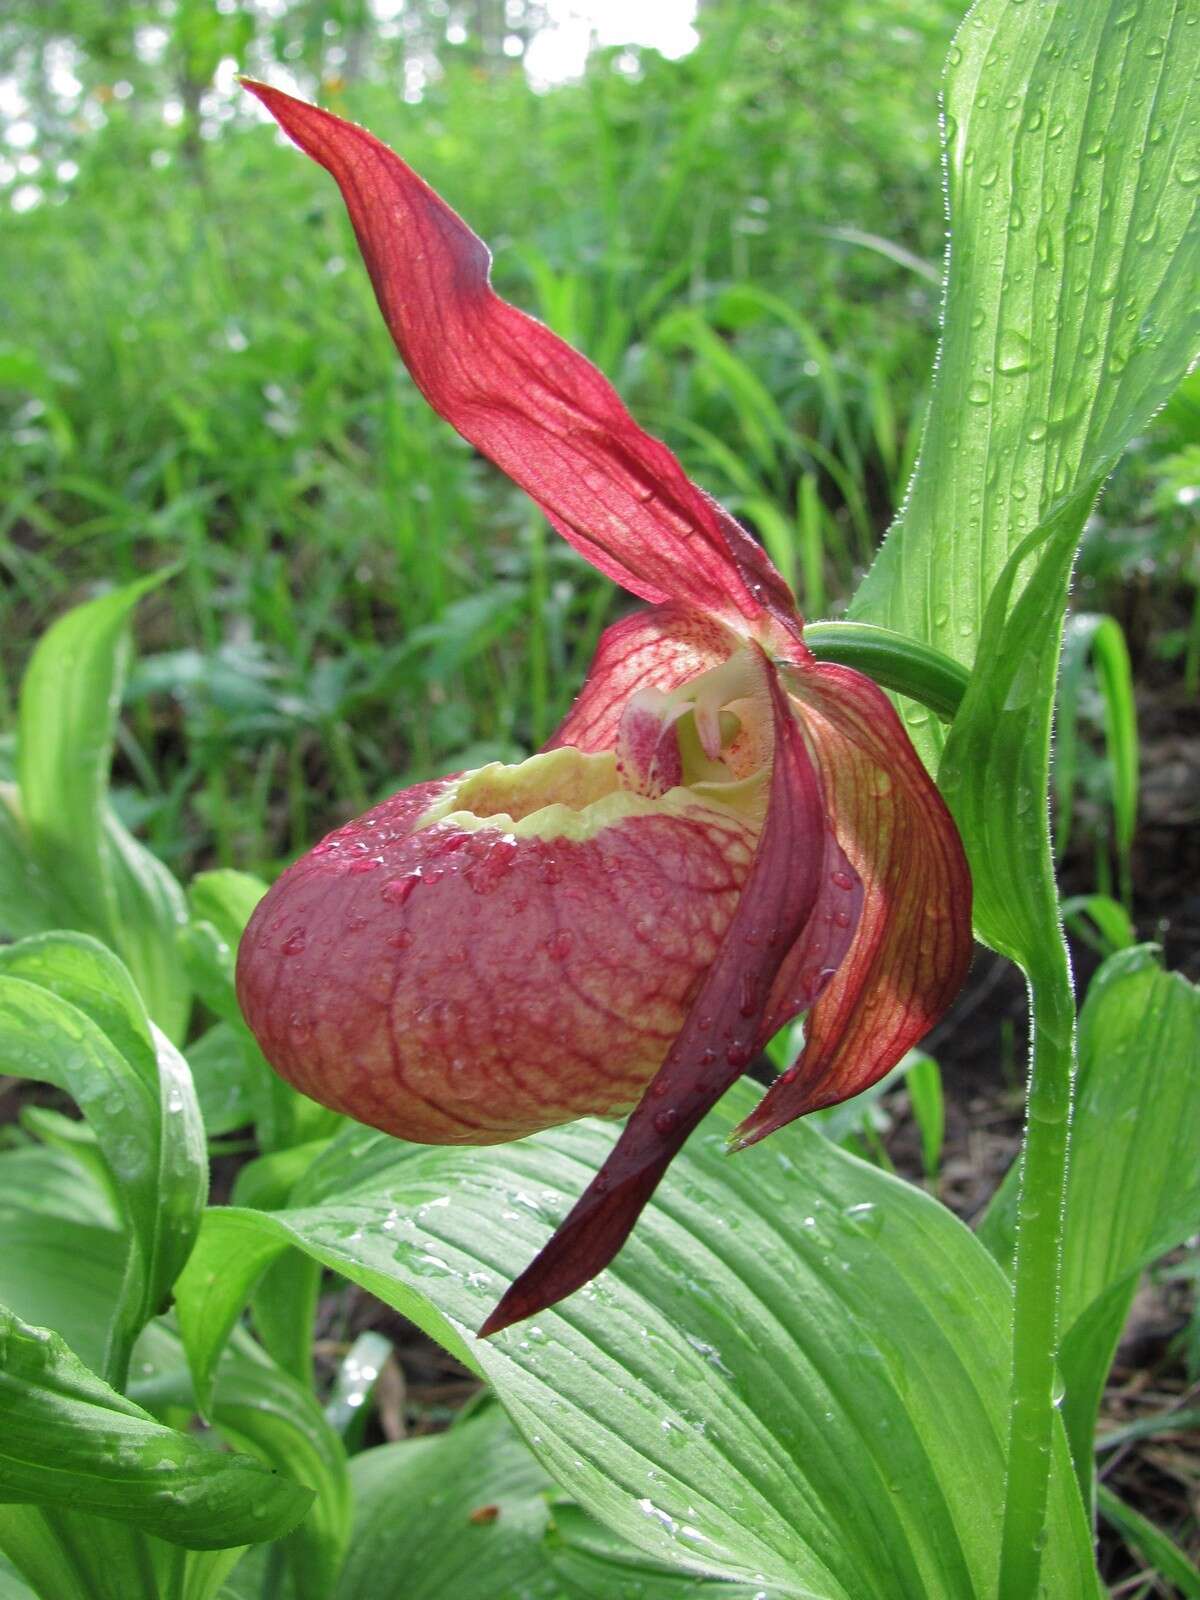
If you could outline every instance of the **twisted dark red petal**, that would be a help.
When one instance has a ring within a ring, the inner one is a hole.
[[[725,938],[668,1056],[624,1128],[609,1158],[548,1244],[508,1290],[479,1332],[491,1335],[554,1304],[589,1281],[613,1259],[675,1154],[707,1111],[741,1073],[759,1045],[767,997],[784,958],[810,918],[820,888],[825,830],[821,786],[778,677],[763,657],[763,677],[772,701],[775,747],[767,814],[756,855]]]
[[[383,315],[409,371],[434,409],[533,498],[558,530],[597,568],[651,603],[674,598],[732,620],[751,621],[771,614],[785,630],[798,635],[794,597],[761,548],[736,522],[689,479],[668,447],[641,431],[604,375],[542,324],[494,295],[489,283],[490,255],[482,240],[396,155],[364,129],[259,83],[246,82],[291,138],[332,174],[342,191]]]
[[[827,811],[861,886],[862,903],[852,940],[807,1019],[805,1049],[795,1069],[779,1077],[737,1133],[738,1146],[753,1143],[805,1113],[853,1097],[881,1078],[942,1016],[962,984],[971,958],[971,879],[957,829],[884,692],[869,679],[841,665],[821,664],[788,675],[788,685],[820,771]]]

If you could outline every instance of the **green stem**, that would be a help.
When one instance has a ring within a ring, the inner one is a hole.
[[[883,627],[870,624],[840,621],[811,623],[804,628],[804,640],[817,659],[849,666],[872,678],[883,687],[924,704],[946,723],[953,719],[968,684],[968,671],[960,663],[927,645]]]
[[[1035,1595],[1044,1541],[1056,1395],[1054,1391],[1059,1325],[1060,1286],[1068,1163],[1068,1144],[1075,1055],[1075,1008],[1066,945],[1059,944],[1053,963],[1030,975],[1031,1053],[1027,1116],[1022,1154],[1014,1282],[1013,1371],[1008,1447],[1008,1472],[1002,1536],[998,1600],[1029,1600]]]

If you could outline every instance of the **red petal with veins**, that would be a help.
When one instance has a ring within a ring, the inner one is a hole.
[[[822,664],[787,675],[788,687],[820,770],[829,814],[861,887],[862,905],[850,946],[807,1020],[805,1049],[795,1068],[781,1075],[735,1136],[738,1147],[755,1142],[804,1113],[845,1100],[875,1083],[941,1018],[962,984],[971,956],[971,880],[957,829],[885,694],[870,679],[840,665]]]
[[[432,407],[534,499],[559,531],[597,568],[651,603],[674,598],[735,620],[774,615],[790,633],[798,633],[794,598],[758,543],[687,477],[673,453],[637,426],[606,377],[542,324],[494,295],[489,283],[490,255],[482,241],[399,157],[362,128],[262,84],[246,82],[291,138],[334,177],[342,191],[383,315],[405,363]]]
[[[776,674],[763,657],[764,675],[772,699],[775,749],[767,815],[753,863],[726,934],[669,1053],[596,1177],[541,1253],[508,1290],[479,1332],[485,1337],[554,1304],[595,1277],[616,1255],[669,1163],[702,1117],[746,1067],[761,1039],[767,997],[786,954],[810,918],[820,888],[825,830],[820,784]]]
[[[728,659],[741,641],[717,620],[681,605],[669,604],[638,611],[608,627],[601,636],[585,684],[568,715],[546,747],[570,746],[592,753],[614,748],[622,715],[629,698],[640,689],[655,688],[666,693]]]

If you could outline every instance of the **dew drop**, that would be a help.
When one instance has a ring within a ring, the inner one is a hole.
[[[746,1066],[751,1058],[752,1051],[746,1043],[732,1042],[726,1048],[726,1059],[733,1068],[740,1068]]]
[[[656,1113],[653,1120],[656,1131],[663,1136],[669,1134],[678,1120],[678,1112],[673,1108],[666,1108]]]
[[[853,878],[843,870],[837,869],[831,873],[830,879],[834,886],[845,891],[853,890],[854,884]]]
[[[383,885],[381,892],[383,900],[390,905],[401,906],[406,902],[416,888],[421,876],[417,872],[400,877],[394,878]]]
[[[400,951],[407,949],[413,944],[413,934],[408,929],[399,929],[388,935],[385,942],[389,948]]]
[[[351,875],[360,875],[375,871],[382,863],[378,857],[361,857],[351,862],[348,871]]]
[[[570,953],[574,944],[574,937],[571,932],[565,929],[558,929],[544,940],[545,949],[554,960],[564,960]]]
[[[859,1231],[871,1237],[877,1236],[883,1228],[884,1214],[877,1205],[869,1201],[849,1206],[843,1213],[846,1220]]]
[[[1030,347],[1027,338],[1021,333],[1012,329],[1001,331],[998,341],[997,354],[997,367],[1000,372],[1011,375],[1022,373],[1028,370],[1030,363]]]
[[[307,936],[305,930],[301,928],[296,928],[291,931],[281,945],[281,953],[286,956],[292,956],[302,953],[307,943]]]

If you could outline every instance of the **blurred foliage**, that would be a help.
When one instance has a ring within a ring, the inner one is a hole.
[[[9,289],[0,319],[0,584],[0,718],[11,719],[12,686],[33,637],[72,600],[178,558],[184,572],[143,609],[140,664],[128,687],[117,805],[176,870],[277,860],[394,783],[533,747],[564,711],[617,596],[542,527],[521,498],[430,414],[390,350],[332,184],[264,128],[234,81],[240,68],[317,97],[391,141],[494,245],[498,289],[544,318],[609,372],[641,420],[672,443],[696,477],[755,527],[815,613],[835,606],[868,561],[910,474],[936,326],[943,221],[938,188],[936,88],[957,2],[718,0],[699,9],[700,45],[678,61],[635,47],[593,51],[582,82],[533,87],[520,59],[548,21],[543,7],[490,0],[43,0],[0,0],[0,98],[10,156],[0,158],[0,273]],[[1166,471],[1118,499],[1134,528],[1182,519],[1157,507]]]

